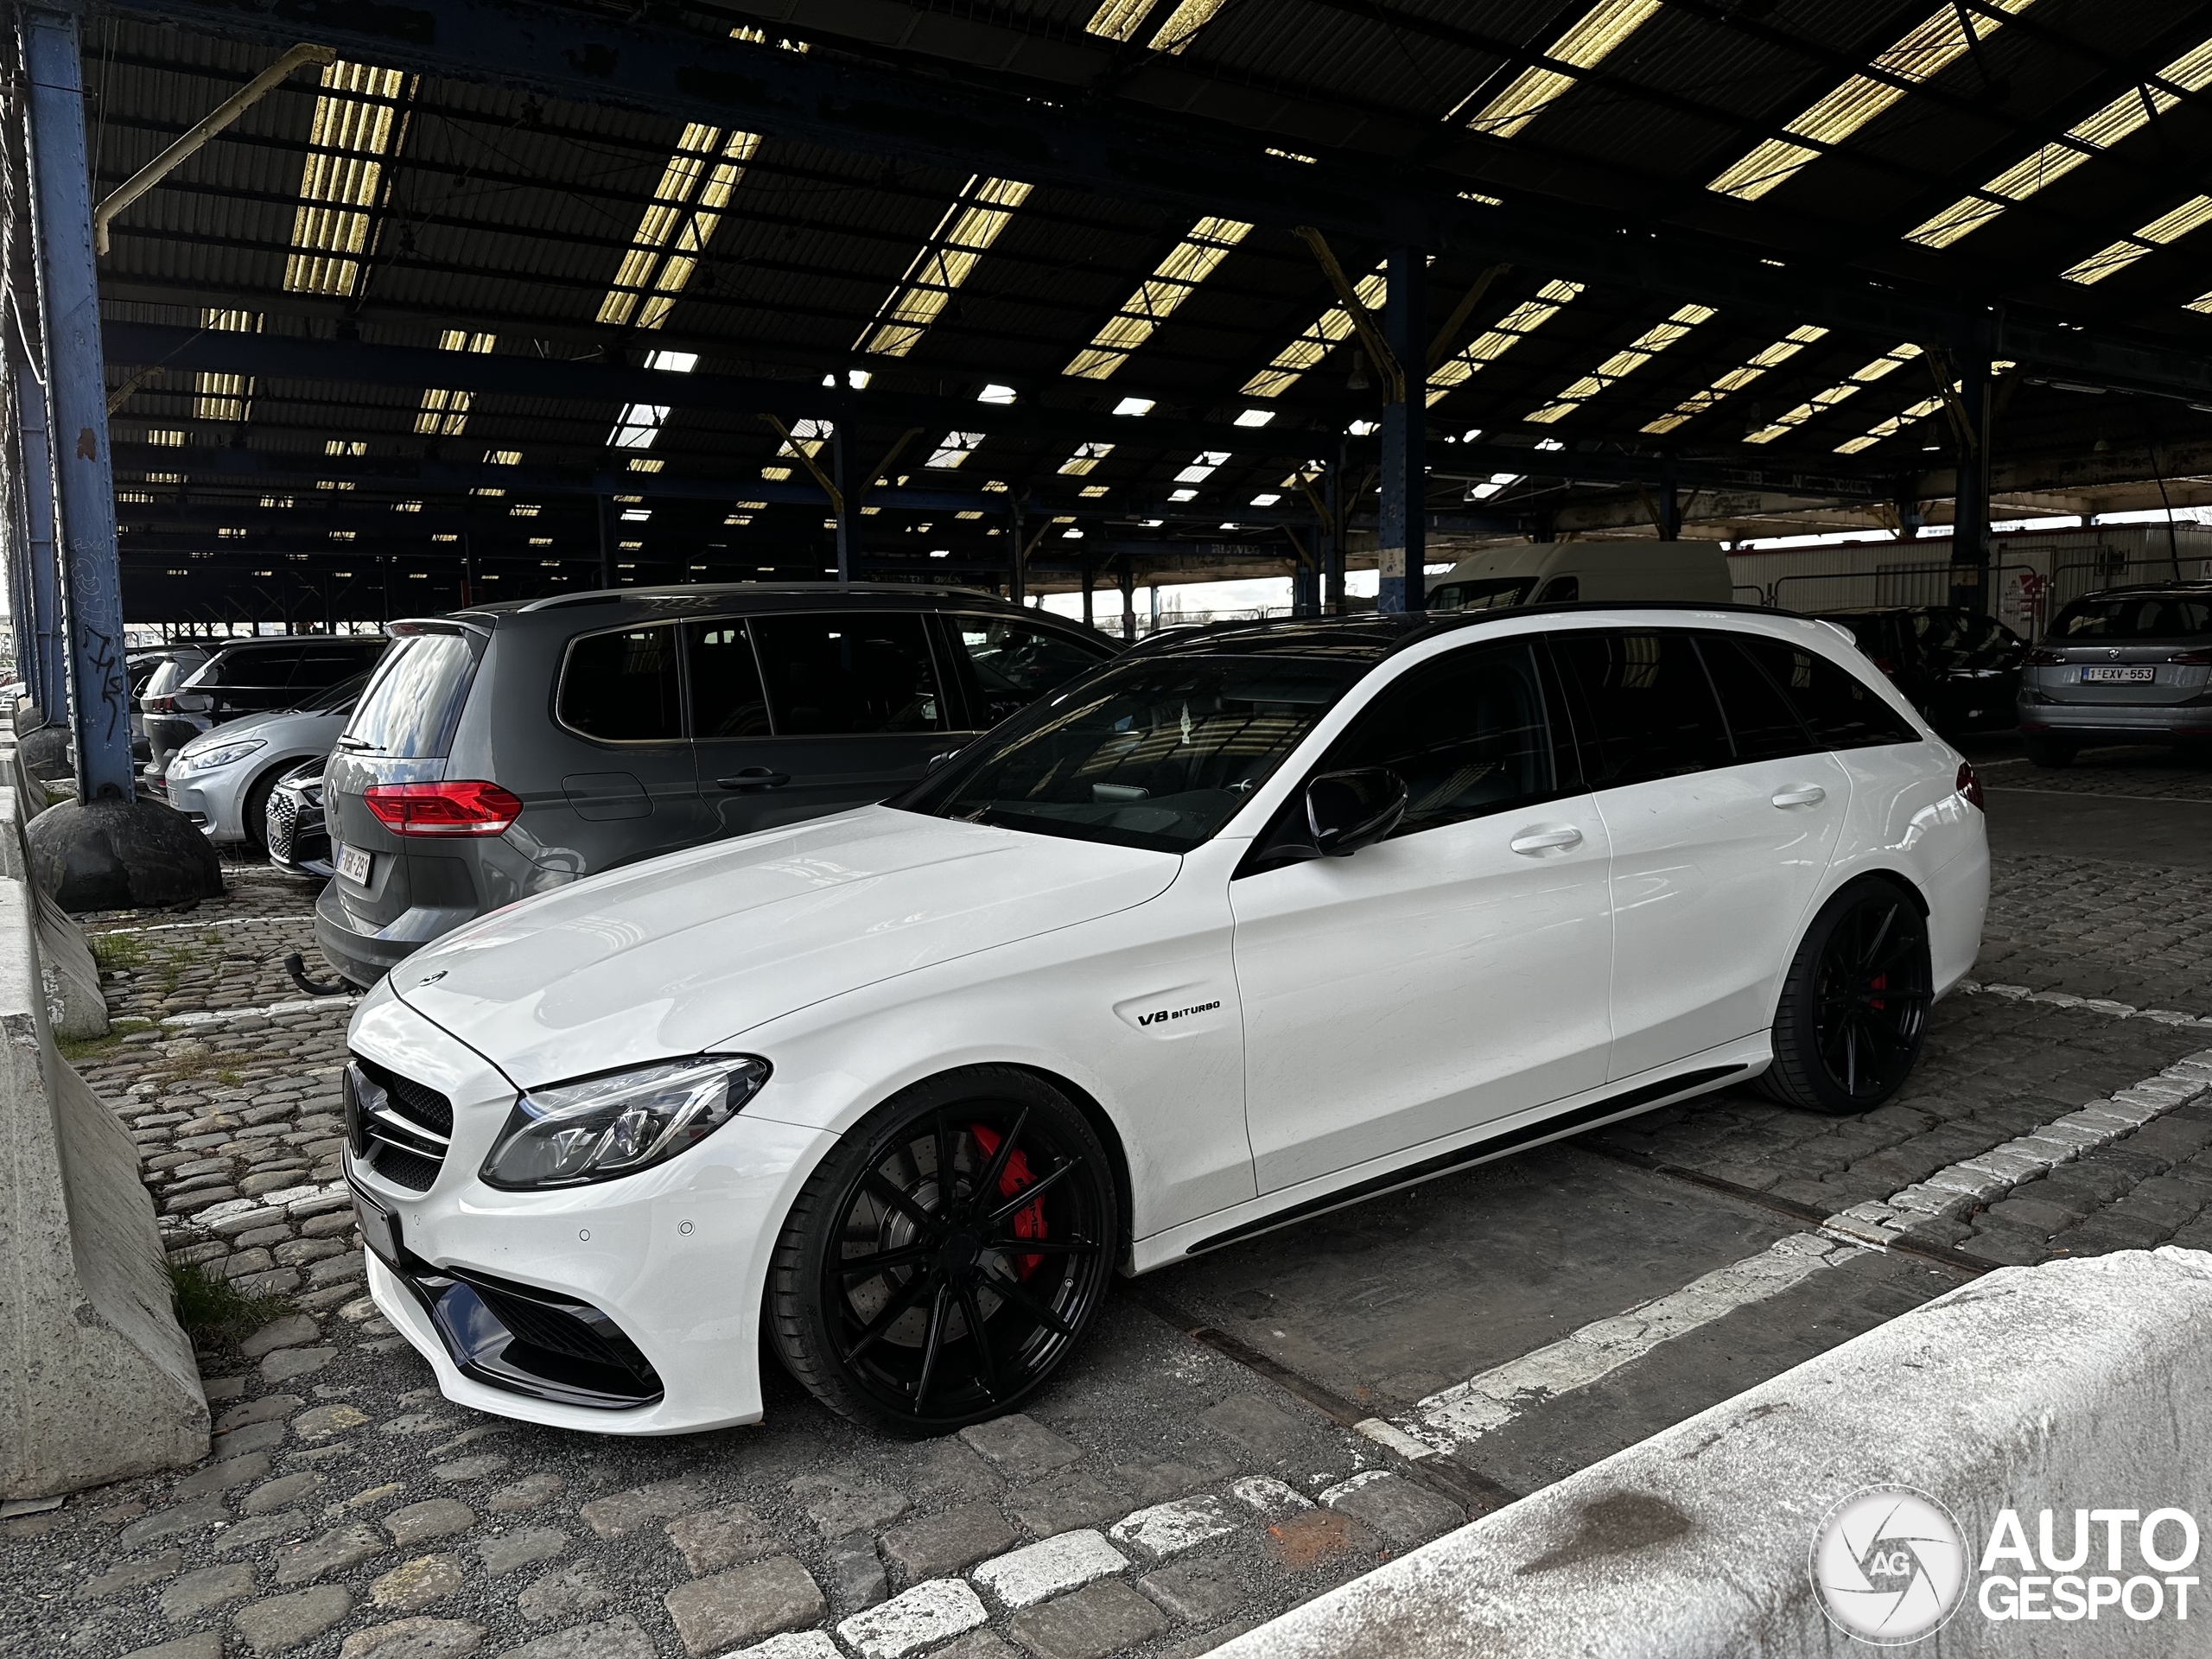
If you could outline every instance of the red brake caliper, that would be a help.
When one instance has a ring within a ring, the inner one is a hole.
[[[1886,989],[1886,974],[1874,976],[1870,982],[1869,986],[1870,990],[1879,992]],[[1876,1009],[1885,1009],[1885,1003],[1882,1001],[1877,1000],[1871,1002],[1870,1006]]]
[[[1012,1198],[1033,1181],[1024,1151],[1017,1147],[1009,1158],[998,1182],[1000,1196]],[[1047,1233],[1041,1198],[1017,1211],[1012,1221],[1014,1236],[1022,1238],[1044,1238]],[[985,1125],[972,1122],[969,1128],[987,1160],[995,1155],[1001,1137]],[[1026,1280],[1043,1259],[1037,1255],[1020,1256],[1016,1264],[1020,1276]]]

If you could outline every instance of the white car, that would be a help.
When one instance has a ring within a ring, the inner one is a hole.
[[[1016,1408],[1068,1358],[1118,1269],[1136,1274],[1377,1193],[1723,1085],[1752,1082],[1809,1110],[1858,1113],[1891,1097],[1915,1059],[1930,1007],[1975,960],[1988,886],[1986,843],[1974,774],[1834,630],[1812,620],[1721,606],[1277,622],[1162,636],[1007,721],[896,800],[608,872],[491,913],[414,955],[370,994],[352,1023],[348,1156],[378,1306],[428,1357],[447,1396],[484,1411],[588,1431],[658,1434],[756,1421],[762,1343],[833,1409],[895,1431],[931,1434]]]
[[[328,753],[344,730],[369,676],[363,674],[315,693],[296,708],[235,720],[201,734],[167,757],[165,777],[167,798],[172,807],[199,820],[203,832],[217,842],[244,842],[257,852],[266,851],[266,806],[277,780],[303,760]]]

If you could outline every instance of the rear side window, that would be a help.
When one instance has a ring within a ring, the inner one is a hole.
[[[304,651],[289,683],[296,690],[320,690],[358,676],[374,663],[382,646],[364,642],[353,645],[329,644],[308,645]]]
[[[563,665],[556,711],[560,722],[582,734],[607,741],[666,741],[682,739],[677,632],[674,624],[590,634],[571,641]]]
[[[1687,632],[1640,629],[1580,631],[1551,635],[1553,652],[1571,687],[1580,696],[1586,774],[1592,789],[1615,787],[1732,765],[1735,759],[1723,717],[1692,637]]]
[[[760,677],[746,624],[734,620],[686,625],[694,735],[702,741],[770,735],[771,731]]]
[[[1740,644],[1791,703],[1823,747],[1840,749],[1922,741],[1921,735],[1873,689],[1827,657],[1783,640],[1764,636],[1743,636]]]
[[[773,615],[756,617],[750,621],[778,734],[785,736],[927,732],[944,729],[942,697],[922,617],[918,613],[877,615],[848,613],[827,615]]]
[[[470,639],[463,634],[438,632],[404,637],[396,641],[377,671],[347,727],[344,740],[349,746],[385,756],[406,759],[440,758],[448,753],[474,671],[477,656]]]
[[[1103,648],[1091,649],[1060,632],[1017,620],[991,617],[948,615],[944,620],[970,671],[972,694],[977,704],[972,714],[977,726],[990,727],[1104,660],[1112,652]]]
[[[289,684],[302,653],[300,645],[268,648],[256,648],[220,652],[207,662],[190,680],[194,687],[282,688]]]
[[[1547,582],[1537,595],[1537,603],[1573,603],[1580,601],[1579,576],[1572,575],[1555,576]]]
[[[1524,640],[1465,650],[1414,669],[1383,690],[1330,749],[1317,772],[1384,766],[1396,772],[1408,785],[1408,804],[1399,834],[1412,833],[1556,797],[1562,790],[1535,654]]]
[[[1737,636],[1707,633],[1699,635],[1700,648],[1718,693],[1738,763],[1783,758],[1815,752],[1825,746],[1815,742],[1793,707],[1740,646]]]

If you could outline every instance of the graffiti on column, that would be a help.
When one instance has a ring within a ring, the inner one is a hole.
[[[127,715],[127,675],[120,639],[93,626],[92,619],[121,616],[117,563],[99,538],[86,538],[68,543],[72,594],[82,595],[79,642],[79,693],[105,713],[104,736],[111,740]],[[93,721],[87,718],[85,728],[89,734]]]

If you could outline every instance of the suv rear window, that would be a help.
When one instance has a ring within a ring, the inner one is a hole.
[[[478,654],[471,638],[462,633],[429,632],[397,639],[360,702],[341,741],[372,753],[398,759],[442,758],[448,753],[474,671]]]
[[[2060,615],[2051,628],[2050,638],[2067,640],[2166,639],[2202,638],[2212,634],[2212,599],[2161,593],[2089,597],[2074,601]]]

